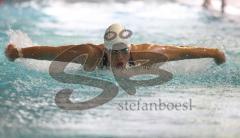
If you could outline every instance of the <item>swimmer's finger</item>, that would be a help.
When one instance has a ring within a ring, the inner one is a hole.
[[[226,58],[224,52],[220,51],[219,50],[215,59],[215,63],[219,65],[225,63],[226,62]]]
[[[8,44],[8,45],[5,51],[5,56],[9,59],[7,60],[14,61],[17,57],[18,59],[18,52],[16,46],[12,44]]]

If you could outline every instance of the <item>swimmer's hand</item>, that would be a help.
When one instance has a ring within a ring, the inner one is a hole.
[[[215,59],[215,63],[218,65],[225,63],[226,61],[225,55],[222,51],[218,50],[217,49],[217,53]]]
[[[18,51],[15,45],[11,44],[9,44],[6,49],[5,51],[5,55],[10,61],[14,61],[16,58],[20,58],[19,57]]]

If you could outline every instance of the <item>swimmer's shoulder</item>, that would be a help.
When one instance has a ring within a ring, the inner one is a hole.
[[[86,44],[81,44],[76,46],[83,47],[90,50],[94,53],[98,54],[99,53],[103,53],[105,49],[104,45],[102,44],[98,44],[88,43],[84,43]]]
[[[130,49],[130,51],[136,52],[140,52],[144,51],[147,52],[151,52],[162,51],[166,49],[173,48],[173,47],[175,48],[179,48],[190,49],[195,47],[191,46],[184,46],[178,45],[162,44],[156,44],[148,43],[144,43],[142,44],[131,44]]]
[[[166,45],[156,44],[148,43],[145,43],[141,44],[131,44],[130,48],[132,52],[133,51],[137,52],[140,51],[150,51],[155,49],[156,48],[163,47]]]
[[[97,54],[103,55],[105,50],[107,49],[105,48],[104,44],[93,44],[92,47],[94,50],[94,52],[99,53]]]
[[[104,45],[103,44],[99,44],[87,43],[83,43],[85,44],[73,45],[75,46],[88,47],[94,49],[99,49],[103,50],[104,49]]]

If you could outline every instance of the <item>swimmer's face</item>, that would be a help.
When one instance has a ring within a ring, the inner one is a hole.
[[[125,68],[128,62],[130,57],[129,50],[129,41],[132,34],[132,31],[126,28],[120,24],[113,24],[109,26],[105,32],[104,37],[104,44],[108,50],[108,58],[110,61],[111,67],[114,68]]]
[[[108,55],[108,59],[110,59],[110,63],[112,68],[120,69],[125,68],[128,62],[130,57],[129,48],[123,48],[125,49],[117,50],[109,50]]]

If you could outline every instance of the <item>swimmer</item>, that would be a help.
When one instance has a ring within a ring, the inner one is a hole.
[[[204,8],[209,9],[210,9],[210,8],[212,5],[211,0],[204,0],[203,4],[202,5]],[[226,5],[226,0],[221,0],[221,10],[222,14],[224,14]]]
[[[104,36],[104,44],[89,44],[91,43],[76,45],[71,45],[55,47],[49,46],[35,46],[23,48],[16,48],[16,46],[12,44],[9,44],[6,49],[5,52],[6,57],[11,61],[13,61],[18,58],[25,58],[41,60],[55,60],[58,56],[57,61],[78,63],[83,65],[85,71],[92,71],[97,68],[109,68],[109,67],[118,69],[125,68],[129,66],[139,65],[139,63],[131,62],[132,61],[137,61],[142,59],[146,59],[149,61],[147,65],[150,66],[156,63],[161,62],[174,61],[186,59],[210,58],[214,59],[216,64],[221,64],[225,62],[225,57],[224,53],[219,50],[215,48],[203,48],[199,47],[179,46],[170,46],[155,44],[130,44],[130,37],[132,36],[132,32],[120,24],[113,24],[106,29]],[[88,56],[81,56],[79,58],[72,60],[75,57],[79,57],[79,55],[84,55],[84,54]]]

